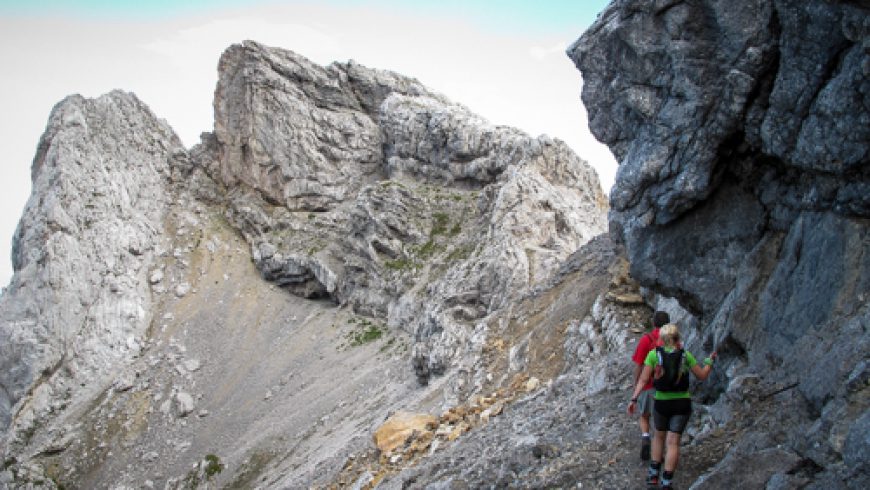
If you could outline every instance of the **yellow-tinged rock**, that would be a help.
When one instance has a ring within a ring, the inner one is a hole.
[[[485,411],[481,413],[480,418],[482,423],[487,423],[491,417],[499,415],[503,410],[504,406],[504,402],[498,402],[485,410]]]
[[[447,438],[454,428],[454,426],[449,424],[441,424],[437,429],[434,434],[436,438],[440,438],[444,439]]]
[[[468,432],[471,428],[469,425],[463,422],[456,426],[450,433],[447,437],[447,441],[453,441],[459,437],[466,432]]]
[[[397,412],[381,425],[375,432],[373,436],[374,443],[382,453],[388,453],[401,446],[416,432],[419,434],[432,431],[438,426],[438,419],[434,416],[427,414],[418,414],[406,412]]]
[[[462,420],[466,417],[471,413],[469,408],[465,406],[457,406],[449,409],[441,415],[440,419],[441,423],[455,424]]]
[[[540,381],[537,377],[532,377],[526,382],[525,387],[525,391],[530,392],[536,390],[540,385]]]
[[[425,453],[431,445],[435,435],[433,432],[423,432],[418,438],[414,439],[409,448],[407,452],[411,455],[416,455]]]
[[[640,305],[645,303],[643,297],[639,294],[635,293],[631,293],[619,294],[608,293],[608,298],[617,303],[624,306]]]
[[[529,379],[529,375],[526,373],[521,373],[516,375],[512,381],[510,387],[513,390],[521,389]]]
[[[454,424],[463,418],[454,411],[450,410],[441,415],[440,420],[442,424]]]

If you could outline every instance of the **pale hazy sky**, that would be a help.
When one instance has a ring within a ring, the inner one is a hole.
[[[0,181],[0,288],[8,283],[12,275],[10,253],[13,233],[30,193],[30,166],[52,106],[74,92],[92,98],[117,88],[134,93],[161,118],[167,120],[188,147],[197,143],[201,132],[213,130],[212,97],[217,78],[216,67],[222,50],[245,39],[292,50],[320,64],[353,59],[369,67],[392,70],[412,77],[497,124],[513,125],[535,136],[544,133],[563,140],[595,167],[606,192],[611,187],[617,166],[610,152],[590,135],[580,97],[581,76],[565,54],[565,48],[585,31],[608,0],[333,0],[309,1],[179,0],[0,0],[0,141],[3,175]]]

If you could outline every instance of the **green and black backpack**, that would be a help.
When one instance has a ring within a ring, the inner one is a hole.
[[[687,391],[689,387],[689,378],[688,371],[683,369],[685,358],[685,351],[682,349],[676,349],[671,352],[665,351],[663,347],[659,346],[656,350],[658,365],[662,369],[656,369],[656,374],[653,385],[657,391],[670,392],[680,392]]]

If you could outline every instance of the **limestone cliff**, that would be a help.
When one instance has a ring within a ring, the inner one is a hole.
[[[229,218],[250,244],[254,260],[265,278],[301,296],[327,298],[367,315],[385,318],[389,325],[414,335],[416,368],[421,382],[426,382],[430,372],[442,373],[478,323],[550,276],[566,256],[603,230],[603,198],[595,173],[563,143],[546,137],[532,138],[512,128],[494,126],[404,76],[364,68],[352,62],[321,68],[293,54],[248,43],[229,49],[222,58],[215,104],[215,134],[197,165],[210,170],[230,191]]]
[[[146,276],[162,235],[163,219],[171,197],[167,184],[172,154],[185,151],[176,135],[133,95],[117,91],[93,100],[71,95],[54,108],[32,165],[33,192],[13,240],[13,263],[16,273],[0,303],[0,426],[8,426],[15,403],[27,398],[36,418],[63,405],[80,382],[109,373],[112,364],[137,353],[153,312]]]
[[[633,277],[658,292],[675,297],[701,320],[689,348],[719,348],[726,366],[702,395],[717,423],[726,427],[735,413],[751,413],[750,423],[722,462],[696,486],[791,488],[865,488],[868,484],[868,386],[870,258],[870,14],[866,2],[767,0],[620,1],[614,1],[568,52],[584,76],[583,96],[595,135],[610,146],[621,164],[611,198],[610,227],[625,244]],[[755,397],[722,397],[722,392],[751,379],[760,394]],[[768,412],[760,400],[775,399],[779,407]]]
[[[524,361],[542,355],[534,347],[512,357],[511,365],[489,362],[487,350],[511,317],[513,303],[556,280],[566,257],[604,230],[606,205],[594,171],[562,142],[493,125],[410,78],[350,62],[321,67],[291,52],[247,42],[227,48],[219,63],[214,129],[190,150],[133,95],[117,92],[92,100],[73,95],[55,107],[33,163],[33,193],[15,238],[13,260],[16,273],[0,305],[0,425],[3,429],[0,486],[59,488],[187,488],[198,485],[304,487],[336,477],[346,457],[366,448],[376,426],[393,410],[436,411],[465,402],[470,395],[508,384],[516,375],[533,369]]]

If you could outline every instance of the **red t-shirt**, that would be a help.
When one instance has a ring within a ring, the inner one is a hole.
[[[633,356],[631,360],[642,367],[649,352],[657,346],[659,342],[659,328],[654,328],[651,332],[642,336],[637,345]],[[651,389],[653,388],[652,376],[648,382],[644,387],[644,390]]]

